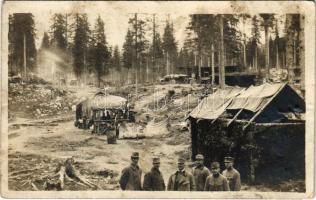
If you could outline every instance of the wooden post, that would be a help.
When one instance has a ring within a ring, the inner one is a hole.
[[[240,109],[232,119],[227,123],[227,128],[236,118],[237,120],[237,118],[239,115],[243,110],[243,109],[244,108]]]

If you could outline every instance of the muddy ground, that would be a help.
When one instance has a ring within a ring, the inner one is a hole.
[[[58,112],[49,111],[47,115],[40,115],[33,111],[29,113],[28,109],[17,109],[17,104],[9,106],[9,190],[45,190],[44,183],[58,181],[53,176],[58,168],[67,158],[73,157],[75,161],[75,167],[85,179],[99,186],[100,190],[119,190],[118,180],[122,169],[129,165],[131,152],[138,151],[140,155],[139,165],[146,174],[151,168],[152,157],[158,155],[161,159],[161,168],[166,184],[170,175],[177,169],[176,160],[180,155],[190,160],[190,136],[188,131],[185,127],[185,118],[188,112],[198,104],[198,97],[189,97],[188,94],[201,93],[203,88],[186,85],[160,85],[139,88],[136,98],[135,87],[111,88],[111,93],[126,97],[128,93],[132,94],[130,98],[136,112],[136,124],[129,125],[135,129],[128,130],[134,134],[133,130],[141,131],[145,139],[119,139],[116,144],[107,144],[107,136],[91,134],[91,130],[78,129],[74,125],[74,111],[69,108],[74,106],[68,103],[69,109]],[[243,184],[242,189],[256,191],[299,191],[302,183],[297,180],[295,184],[287,182],[283,188],[281,186],[275,187],[263,185],[251,186]],[[96,88],[68,88],[71,99],[67,98],[68,102],[74,103],[96,91]],[[66,181],[64,190],[96,190],[94,188]],[[188,161],[187,168],[191,167],[192,163]],[[20,105],[27,106],[27,101]],[[170,90],[174,91],[170,98]],[[9,98],[14,99],[14,94]]]

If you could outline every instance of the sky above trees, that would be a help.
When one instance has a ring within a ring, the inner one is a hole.
[[[99,15],[105,24],[105,33],[109,44],[112,46],[118,45],[120,49],[122,48],[128,26],[128,22],[129,18],[133,17],[133,10],[130,12],[124,12],[120,9],[116,7],[110,7],[103,12],[86,12],[88,17],[88,22],[93,25],[95,21]],[[156,23],[158,31],[161,35],[168,19],[173,23],[174,29],[175,38],[181,48],[186,37],[186,29],[188,25],[190,19],[189,15],[193,13],[185,12],[185,14],[170,12],[172,13],[162,12],[144,12],[140,11],[138,17],[146,21],[149,26],[152,22],[152,15],[150,14],[156,13]],[[33,12],[37,34],[36,46],[39,48],[44,32],[49,30],[49,27],[51,23],[51,16],[55,13],[51,12],[44,12],[46,13],[35,11],[37,12]],[[241,31],[245,30],[246,37],[251,37],[251,19],[247,19],[245,25],[245,29],[242,26],[241,20],[238,25],[238,29]],[[282,37],[284,33],[284,27],[285,15],[280,14],[275,16],[278,20],[278,24],[280,31],[280,36]],[[261,40],[261,43],[264,43],[264,36]],[[263,29],[259,31],[261,31],[263,36],[264,31]],[[274,33],[272,32],[271,36],[274,37]],[[252,17],[255,14],[251,14]]]

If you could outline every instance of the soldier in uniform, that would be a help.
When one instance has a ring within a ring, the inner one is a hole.
[[[197,154],[195,158],[196,158],[196,167],[193,168],[193,175],[195,179],[196,189],[198,191],[204,191],[205,182],[207,178],[210,174],[210,173],[209,169],[204,166],[204,156],[201,154]]]
[[[193,175],[185,170],[185,162],[184,158],[179,158],[178,161],[178,171],[171,175],[168,182],[168,187],[166,188],[170,191],[195,191],[196,189]]]
[[[223,171],[223,175],[227,178],[229,185],[231,191],[240,191],[241,187],[240,173],[233,167],[234,159],[235,158],[229,157],[225,157],[225,159],[224,160],[226,169]]]
[[[133,152],[131,158],[131,165],[123,169],[119,182],[122,190],[142,190],[141,185],[141,177],[142,171],[139,167],[138,165],[139,157],[139,153],[137,152]]]
[[[146,173],[144,177],[143,188],[143,190],[150,191],[164,191],[165,189],[165,185],[164,180],[162,174],[159,169],[160,165],[160,158],[156,157],[154,158],[153,159],[153,166],[150,172]]]
[[[211,175],[207,177],[204,189],[204,191],[230,191],[227,179],[222,175],[220,173],[220,164],[217,162],[213,162],[211,165],[211,170],[212,174]]]

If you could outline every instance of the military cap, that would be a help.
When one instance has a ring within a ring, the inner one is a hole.
[[[131,156],[133,158],[139,158],[139,152],[133,152]]]
[[[185,159],[183,157],[179,157],[178,159],[178,163],[185,163]]]
[[[234,160],[234,158],[229,156],[228,156],[224,158],[224,162],[233,162]]]
[[[195,158],[197,159],[195,160],[204,160],[204,156],[201,154],[197,154]]]
[[[215,169],[214,168],[216,169],[221,167],[220,166],[219,162],[212,162],[211,165],[211,169]]]
[[[160,163],[160,158],[158,157],[154,157],[153,159],[153,163]]]

